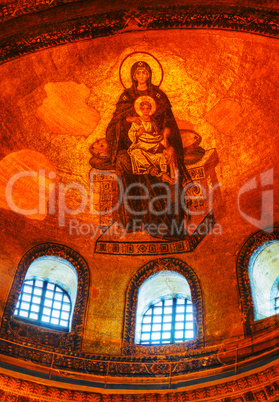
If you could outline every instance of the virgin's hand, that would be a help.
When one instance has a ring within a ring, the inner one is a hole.
[[[128,116],[126,119],[126,121],[132,123],[134,122],[139,125],[141,124],[141,121],[139,117],[135,116],[136,117]]]

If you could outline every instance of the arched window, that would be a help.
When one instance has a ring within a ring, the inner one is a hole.
[[[180,273],[169,271],[160,271],[149,278],[140,286],[138,293],[138,300],[136,320],[135,343],[144,345],[153,344],[163,344],[183,342],[194,339],[194,327],[193,310],[190,287],[186,279]]]
[[[272,231],[259,231],[253,234],[244,244],[239,253],[237,261],[237,275],[243,315],[244,319],[244,328],[246,336],[264,330],[270,325],[279,325],[279,231],[279,227],[275,226]]]
[[[73,265],[66,260],[56,256],[44,256],[37,259],[31,263],[27,271],[16,306],[14,313],[14,317],[19,320],[33,324],[61,331],[70,331],[73,311],[76,299],[78,280],[76,271]]]
[[[249,263],[249,275],[254,307],[254,319],[259,320],[266,318],[278,313],[279,305],[279,294],[278,290],[279,278],[279,240],[274,240],[272,241],[266,241],[255,250],[251,256]]]
[[[183,352],[190,349],[200,347],[203,343],[204,332],[203,325],[203,312],[201,290],[196,274],[185,262],[174,258],[164,258],[150,262],[138,270],[128,286],[126,300],[122,350],[124,354],[134,354],[141,353],[145,354],[175,352]]]
[[[78,252],[64,245],[53,243],[43,243],[32,248],[24,255],[18,265],[4,311],[0,331],[0,337],[19,344],[27,342],[36,345],[70,351],[78,351],[82,349],[82,344],[89,285],[89,270],[86,262]]]

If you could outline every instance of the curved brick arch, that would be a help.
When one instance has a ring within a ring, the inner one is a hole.
[[[148,354],[184,352],[188,349],[194,349],[202,346],[204,341],[204,321],[203,317],[204,315],[202,295],[200,284],[198,279],[192,268],[187,263],[175,258],[164,258],[151,261],[138,270],[131,280],[126,293],[125,318],[123,336],[123,348],[122,350],[124,354]],[[175,344],[160,346],[146,346],[134,344],[136,319],[137,299],[138,290],[142,283],[152,275],[161,271],[172,271],[177,272],[184,276],[190,286],[196,326],[197,326],[197,332],[195,340],[180,344]]]
[[[258,321],[254,321],[254,305],[253,301],[249,275],[249,262],[252,255],[257,249],[265,243],[275,240],[279,240],[279,227],[275,227],[272,233],[270,233],[263,231],[259,231],[255,233],[245,242],[240,251],[237,259],[236,270],[239,291],[243,317],[244,330],[246,335],[250,335],[255,332],[263,330],[279,323],[279,316],[275,315],[271,317],[268,317]]]
[[[275,38],[279,38],[279,29],[278,25],[279,11],[247,7],[242,7],[230,5],[212,5],[190,4],[186,6],[159,6],[139,7],[132,10],[120,8],[113,11],[91,13],[90,4],[86,12],[82,9],[85,16],[81,16],[78,3],[70,4],[60,5],[61,15],[58,13],[54,22],[40,24],[36,19],[36,12],[40,11],[40,15],[48,14],[48,10],[44,10],[46,4],[39,4],[33,9],[34,15],[24,15],[25,9],[17,6],[17,15],[21,13],[22,27],[27,21],[28,29],[17,34],[11,27],[11,34],[6,33],[0,40],[1,53],[0,64],[26,54],[68,43],[129,32],[174,29],[200,29],[223,30],[251,33]],[[5,11],[2,10],[2,15],[8,18],[16,14],[12,5],[5,6]]]
[[[18,266],[14,279],[6,304],[2,320],[1,331],[0,330],[1,337],[18,342],[25,342],[28,340],[29,343],[42,345],[53,348],[58,348],[70,350],[80,350],[82,346],[82,339],[86,308],[88,299],[89,279],[89,270],[86,262],[80,254],[70,248],[60,244],[52,243],[45,243],[36,246],[29,250],[22,258]],[[74,309],[72,323],[72,330],[68,333],[59,332],[14,320],[13,315],[13,311],[22,287],[26,272],[33,261],[42,256],[56,256],[64,259],[70,262],[74,267],[78,276],[78,288],[75,307]]]

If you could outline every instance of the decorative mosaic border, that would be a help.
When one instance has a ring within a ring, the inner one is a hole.
[[[162,255],[184,253],[192,252],[215,225],[215,221],[213,212],[209,212],[192,235],[187,235],[183,240],[167,241],[160,241],[156,240],[143,242],[144,241],[123,241],[125,240],[117,241],[102,240],[102,236],[107,236],[105,231],[97,240],[95,246],[95,253],[102,254],[127,255],[135,256],[138,255]]]
[[[77,1],[79,0],[19,0],[21,1],[16,1],[4,4],[0,6],[0,19],[2,22],[13,18],[17,18],[22,15],[37,12],[57,6]]]
[[[243,316],[243,322],[245,335],[248,336],[256,332],[264,330],[279,325],[279,316],[277,315],[263,319],[264,320],[254,321],[254,306],[252,296],[248,269],[249,267],[249,261],[254,251],[264,243],[268,241],[279,240],[279,227],[274,227],[272,234],[264,231],[260,231],[252,235],[245,243],[241,249],[238,256],[236,270]]]
[[[220,402],[258,402],[271,400],[275,401],[279,396],[279,366],[275,365],[258,373],[254,373],[241,378],[217,384],[183,392],[174,392],[170,390],[166,393],[124,394],[105,394],[77,391],[40,384],[34,382],[16,378],[6,375],[0,373],[0,401],[27,402],[36,401],[57,402],[66,401],[99,402],[181,402],[200,401],[205,402],[209,401]]]
[[[17,343],[14,347],[20,349],[20,344],[32,346],[43,346],[45,350],[57,349],[72,351],[81,350],[85,315],[88,297],[89,281],[89,270],[86,262],[77,252],[61,244],[49,243],[45,243],[36,246],[27,252],[21,260],[18,266],[10,292],[8,297],[3,315],[0,333],[1,338]],[[73,314],[72,323],[72,329],[70,333],[55,331],[39,327],[18,321],[13,318],[13,312],[28,268],[33,261],[42,256],[56,256],[65,259],[71,263],[77,271],[78,279],[78,288],[76,302]],[[32,360],[37,360],[36,357],[38,353],[34,351]],[[0,343],[0,349],[2,353],[6,354],[2,347],[4,343]]]
[[[162,353],[176,353],[183,352],[203,346],[204,340],[204,330],[203,317],[204,313],[201,289],[198,279],[192,268],[182,261],[174,258],[160,258],[150,262],[137,271],[137,272],[132,279],[128,287],[126,296],[125,315],[122,352],[127,355],[154,355]],[[134,342],[135,335],[136,315],[138,290],[142,283],[154,273],[165,270],[169,270],[177,272],[181,274],[185,277],[189,284],[191,291],[194,312],[195,322],[197,330],[195,341],[189,341],[185,343],[168,345],[153,346],[135,345]]]
[[[0,63],[40,50],[77,41],[109,36],[121,33],[148,30],[185,29],[208,29],[237,31],[258,34],[275,38],[279,38],[279,12],[274,10],[260,9],[245,7],[221,5],[188,5],[190,6],[144,7],[131,10],[127,9],[92,14],[88,9],[87,17],[78,17],[47,24],[36,25],[36,13],[33,17],[34,27],[30,28],[15,35],[7,36],[0,40]],[[78,3],[73,3],[59,6],[68,11],[67,15],[79,15],[74,7],[78,7]],[[26,17],[32,18],[30,14]],[[41,11],[42,16],[45,11]],[[25,18],[24,14],[21,18]]]
[[[79,353],[65,352],[57,352],[30,346],[16,344],[5,340],[0,340],[0,354],[6,356],[18,358],[26,362],[30,362],[48,368],[53,375],[57,371],[67,378],[70,374],[75,375],[75,373],[84,373],[101,377],[131,377],[135,378],[171,376],[174,377],[180,375],[217,368],[223,365],[217,357],[217,351],[197,352],[195,355],[184,349],[185,354],[165,356],[163,361],[158,362],[156,356],[151,356],[147,359],[144,357],[113,356],[103,355],[96,356]]]

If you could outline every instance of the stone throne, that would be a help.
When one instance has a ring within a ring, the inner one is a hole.
[[[193,130],[188,128],[182,128],[180,131],[182,139],[184,154],[184,162],[193,182],[193,186],[186,192],[191,199],[191,204],[189,208],[191,216],[191,224],[188,231],[188,236],[182,240],[176,240],[172,242],[153,238],[147,234],[140,237],[128,234],[119,237],[115,235],[115,231],[110,230],[117,221],[118,217],[117,211],[114,207],[118,199],[118,188],[115,170],[109,160],[108,145],[105,138],[96,140],[90,147],[90,151],[92,156],[89,162],[91,166],[90,175],[90,179],[93,189],[94,209],[100,212],[99,219],[99,226],[103,229],[104,233],[100,236],[96,243],[95,252],[109,254],[154,254],[158,253],[165,254],[176,252],[188,252],[193,250],[214,225],[213,207],[213,203],[210,197],[210,192],[214,192],[214,206],[215,212],[221,209],[222,199],[218,180],[215,169],[219,161],[217,152],[215,148],[204,150],[200,145],[202,139],[200,135]],[[202,224],[204,230],[200,230]]]

